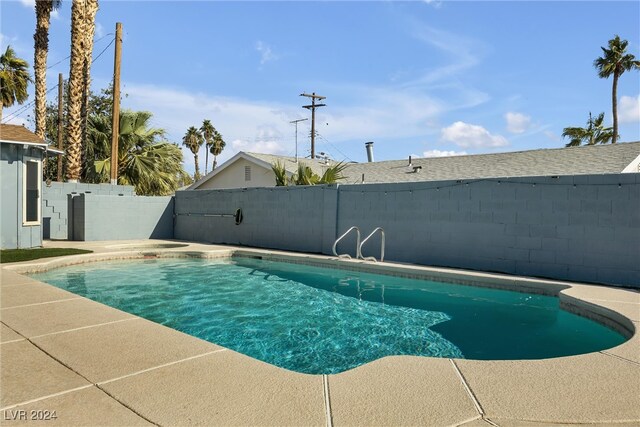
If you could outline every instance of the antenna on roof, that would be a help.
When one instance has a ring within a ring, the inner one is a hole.
[[[304,121],[309,120],[306,118],[302,119],[299,119],[291,121],[290,122],[291,124],[295,124],[295,151],[295,155],[296,165],[298,162],[298,138],[297,140],[298,133],[297,129],[298,127],[298,123]]]

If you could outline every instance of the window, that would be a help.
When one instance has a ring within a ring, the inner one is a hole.
[[[245,181],[251,181],[251,166],[246,166],[244,167],[245,171]]]
[[[40,194],[41,190],[40,169],[40,162],[36,160],[27,160],[24,162],[23,175],[23,225],[40,225]]]

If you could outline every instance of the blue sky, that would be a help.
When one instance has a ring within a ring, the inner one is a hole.
[[[94,57],[110,44],[117,20],[124,24],[122,80],[123,107],[154,112],[153,125],[167,130],[168,139],[179,143],[187,128],[209,118],[228,142],[221,161],[241,150],[290,155],[295,152],[295,128],[289,121],[310,116],[299,93],[313,91],[326,97],[327,106],[318,110],[316,151],[327,153],[337,160],[366,161],[364,142],[373,140],[376,160],[463,153],[467,154],[560,147],[565,145],[560,136],[565,126],[584,126],[589,113],[605,112],[607,122],[611,122],[611,80],[599,79],[592,64],[606,42],[616,34],[629,41],[629,51],[640,58],[640,2],[542,2],[496,1],[492,2],[296,1],[274,2],[164,1],[101,1],[97,19],[98,25]],[[34,0],[0,1],[2,50],[10,43],[18,54],[33,63]],[[621,141],[640,141],[640,73],[623,74],[618,88]],[[53,20],[50,33],[50,66],[69,55],[71,1],[65,1]],[[92,68],[94,91],[106,86],[112,75],[113,48],[111,44]],[[309,120],[298,125],[299,154],[309,154]],[[68,75],[68,59],[49,69],[49,87],[56,85],[58,72]],[[193,157],[185,152],[186,170],[193,170]],[[23,123],[29,110],[11,122]],[[8,117],[15,108],[7,108],[3,116]]]

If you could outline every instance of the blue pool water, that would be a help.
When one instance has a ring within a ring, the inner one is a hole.
[[[623,336],[595,322],[559,309],[558,298],[483,288],[417,280],[246,258],[234,258],[230,261],[191,259],[159,259],[140,261],[122,261],[74,266],[32,275],[37,279],[114,307],[290,370],[315,374],[338,373],[388,355],[414,355],[478,359],[536,359],[579,354],[610,348],[625,341]]]

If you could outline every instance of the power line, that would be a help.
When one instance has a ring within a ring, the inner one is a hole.
[[[103,55],[105,51],[114,43],[115,39],[114,37],[109,44],[92,60],[92,64]]]
[[[318,132],[318,137],[323,140],[330,145],[337,151],[345,158],[352,162],[354,162],[354,160],[352,159],[343,152],[336,146],[329,141],[322,135],[319,133]]]
[[[21,116],[27,109],[35,105],[35,99],[17,110],[2,119],[2,123],[6,123],[10,119]],[[114,37],[109,44],[96,56],[92,60],[92,66],[96,60],[100,58],[105,51],[112,45],[115,40]],[[48,89],[45,95],[57,88],[57,84]],[[71,57],[69,56],[66,58],[61,60],[47,68],[48,69]],[[100,40],[105,37],[104,35]]]
[[[311,129],[311,158],[314,159],[315,157],[315,109],[321,107],[326,106],[326,104],[316,104],[316,100],[320,101],[327,98],[326,97],[318,95],[314,92],[311,94],[303,93],[299,95],[310,98],[312,101],[311,105],[302,106],[303,108],[311,110],[312,114]]]
[[[3,118],[2,123],[6,123],[9,119],[20,116],[29,108],[35,105],[35,100],[27,104],[26,104],[7,116]],[[45,95],[57,88],[57,84],[47,90],[45,94]]]
[[[46,68],[48,70],[58,65],[64,61],[70,58],[71,55],[68,55],[68,56],[51,65]],[[106,37],[110,35],[113,35],[113,33],[108,33],[96,40],[94,43],[97,43],[102,40]]]

